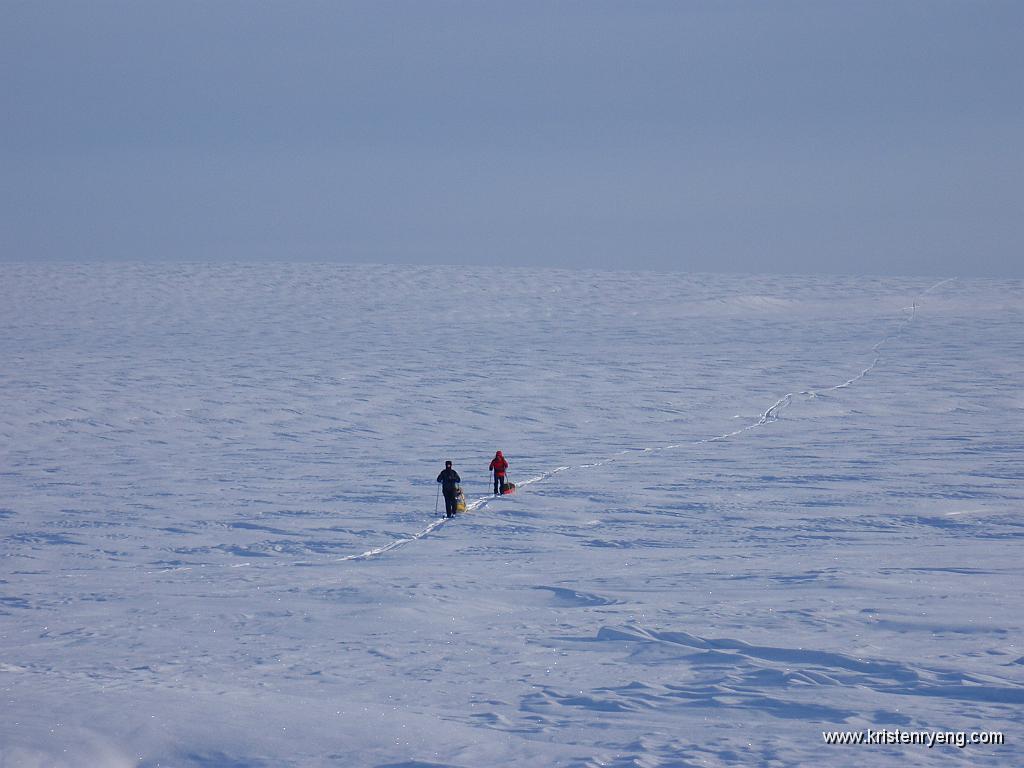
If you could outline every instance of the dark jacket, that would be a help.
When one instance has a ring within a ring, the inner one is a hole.
[[[442,484],[442,491],[446,496],[455,494],[457,484],[461,483],[461,479],[458,473],[453,468],[445,468],[437,477],[437,482]]]

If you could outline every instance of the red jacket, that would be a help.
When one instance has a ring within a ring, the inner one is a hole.
[[[499,477],[504,477],[509,464],[500,451],[498,451],[494,459],[490,462],[489,469],[494,471],[495,474]]]

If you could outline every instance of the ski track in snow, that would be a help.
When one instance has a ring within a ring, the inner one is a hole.
[[[301,768],[515,765],[527,768],[724,768],[792,765],[1017,766],[1024,690],[1019,599],[1020,479],[1021,283],[964,280],[928,299],[919,317],[917,299],[953,281],[918,278],[761,278],[517,272],[510,286],[481,288],[484,271],[461,276],[452,306],[431,304],[449,278],[407,268],[201,267],[16,269],[1,275],[5,409],[0,427],[10,458],[0,470],[0,542],[9,567],[0,577],[0,679],[11,714],[0,728],[0,766],[262,767]],[[429,515],[433,458],[445,453],[466,466],[474,453],[460,444],[514,446],[524,498],[479,496],[471,469],[463,473],[471,517],[452,527]],[[1004,730],[1003,749],[823,748],[821,729]],[[445,328],[475,354],[439,366],[435,328]],[[517,329],[520,341],[509,351],[486,348],[492,320]]]
[[[572,466],[560,466],[529,478],[516,484],[517,491],[531,485],[542,482],[563,471],[599,468],[625,458],[682,448],[687,445],[697,445],[719,442],[733,438],[778,420],[781,411],[792,404],[796,397],[816,398],[823,393],[845,389],[860,381],[875,369],[881,360],[881,349],[887,343],[902,335],[915,319],[919,300],[944,285],[954,282],[957,278],[951,277],[937,282],[919,294],[910,306],[903,310],[906,314],[895,331],[885,336],[872,346],[873,360],[855,376],[831,387],[787,393],[761,414],[757,421],[730,432],[688,443],[677,443],[640,449],[626,449],[604,459]],[[330,559],[334,562],[346,562],[370,559],[428,537],[451,519],[440,517],[432,521],[421,530],[393,540],[389,543],[360,552]],[[468,502],[465,514],[483,509],[499,497],[485,495]],[[151,575],[194,570],[197,566],[183,566],[147,571]],[[275,562],[273,567],[289,567],[314,564],[321,561],[306,560]],[[203,564],[201,569],[249,567],[251,562],[233,564]]]
[[[791,405],[796,397],[816,398],[823,393],[845,389],[860,381],[876,368],[881,358],[881,350],[884,345],[902,335],[915,319],[919,300],[944,285],[954,282],[957,278],[951,277],[937,282],[919,294],[908,308],[903,310],[906,314],[894,332],[885,336],[871,347],[874,356],[870,364],[853,377],[839,384],[821,389],[787,393],[761,414],[757,421],[732,432],[692,442],[696,445],[724,441],[778,420],[780,411]],[[561,466],[518,483],[515,490],[546,480],[560,472],[572,469],[590,469],[604,466],[625,457],[677,449],[689,444],[678,443],[663,446],[624,450],[603,460],[572,466]],[[450,519],[443,517],[433,521],[420,531],[382,546],[373,548],[360,553],[339,557],[335,561],[347,561],[362,560],[381,555],[428,536]],[[466,513],[482,509],[497,496],[482,496],[467,504]]]

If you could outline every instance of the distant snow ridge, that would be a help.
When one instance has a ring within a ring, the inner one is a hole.
[[[881,349],[888,342],[900,336],[915,319],[919,299],[946,284],[955,281],[957,277],[950,277],[937,282],[919,294],[909,307],[902,308],[905,317],[895,330],[872,346],[874,356],[868,366],[847,381],[822,389],[787,393],[761,414],[757,421],[731,432],[695,441],[694,445],[723,441],[778,420],[780,411],[787,407],[799,396],[813,398],[824,392],[836,391],[847,388],[861,380],[876,368],[881,358]],[[641,449],[625,449],[603,460],[572,466],[561,466],[516,484],[518,488],[540,482],[560,472],[570,469],[585,469],[603,466],[629,455],[636,455],[680,448],[691,443],[680,443]],[[337,558],[340,561],[367,559],[392,550],[427,536],[446,522],[448,518],[443,517],[433,521],[422,530],[409,536],[361,553]],[[467,512],[482,509],[494,496],[482,496],[467,504]]]

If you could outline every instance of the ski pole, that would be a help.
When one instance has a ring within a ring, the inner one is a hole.
[[[437,490],[437,492],[435,500],[435,516],[437,515],[438,505],[440,493],[440,485],[438,485]]]

